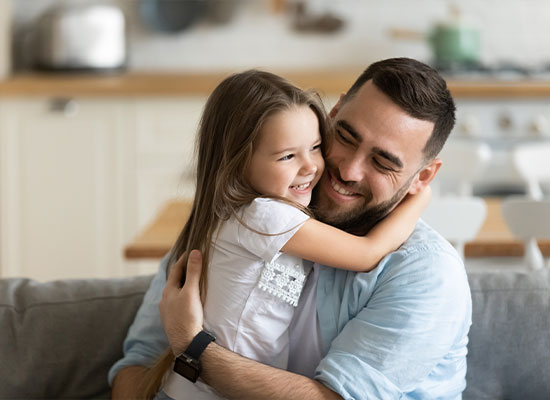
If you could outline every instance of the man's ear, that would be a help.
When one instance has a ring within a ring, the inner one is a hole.
[[[345,93],[341,93],[338,101],[332,108],[328,115],[329,115],[330,118],[334,118],[341,106],[343,98],[345,95]]]
[[[427,165],[420,170],[417,177],[413,182],[408,192],[410,194],[416,194],[428,185],[429,185],[436,175],[438,171],[442,164],[442,159],[436,158]]]

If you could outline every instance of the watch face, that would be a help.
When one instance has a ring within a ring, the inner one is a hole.
[[[193,382],[195,382],[199,376],[200,372],[200,362],[184,354],[176,358],[173,370],[180,375],[188,379]]]

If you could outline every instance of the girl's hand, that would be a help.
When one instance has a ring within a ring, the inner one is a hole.
[[[203,322],[203,307],[200,299],[199,286],[199,280],[201,272],[202,262],[202,254],[197,250],[193,250],[190,254],[187,265],[185,283],[183,287],[180,287],[181,278],[183,273],[183,267],[185,259],[185,254],[174,264],[167,279],[166,285],[163,291],[162,298],[159,305],[161,319],[173,353],[177,356],[186,350],[192,339],[202,330]]]
[[[429,203],[431,199],[432,195],[432,190],[430,186],[428,186],[430,185],[426,186],[421,190],[415,194],[413,195],[408,194],[405,198],[404,200],[409,201],[413,200],[423,209],[425,209]]]

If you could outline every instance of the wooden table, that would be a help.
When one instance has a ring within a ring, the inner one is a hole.
[[[190,212],[191,204],[187,201],[171,201],[162,209],[153,222],[130,243],[125,247],[125,255],[127,259],[161,258],[169,251],[186,221]],[[523,256],[523,242],[513,237],[502,218],[500,208],[500,200],[496,198],[487,198],[487,217],[475,240],[465,245],[465,257],[512,256]],[[538,241],[543,254],[548,257],[550,253],[550,239]]]

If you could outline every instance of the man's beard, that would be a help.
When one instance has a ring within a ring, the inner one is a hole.
[[[390,199],[370,206],[368,205],[371,201],[373,197],[372,192],[368,189],[363,189],[362,194],[365,200],[364,204],[353,209],[342,212],[335,215],[331,215],[324,210],[317,207],[320,202],[318,190],[314,190],[311,203],[311,208],[317,219],[323,222],[350,233],[362,236],[367,234],[369,230],[386,216],[405,196],[415,175],[412,175],[396,192]],[[331,204],[332,207],[338,207],[337,205]]]

